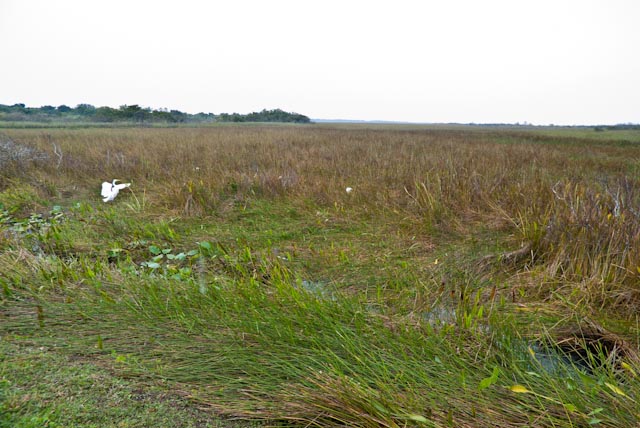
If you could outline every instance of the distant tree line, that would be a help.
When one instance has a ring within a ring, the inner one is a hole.
[[[279,109],[268,110],[264,109],[260,112],[254,112],[247,114],[232,113],[232,114],[223,113],[218,116],[218,120],[224,122],[282,122],[305,123],[310,123],[311,121],[308,116],[296,113],[289,113]]]
[[[136,104],[132,105],[122,105],[117,109],[109,107],[96,107],[90,104],[79,104],[74,108],[65,105],[61,105],[56,107],[48,105],[40,107],[27,107],[23,104],[5,105],[0,104],[0,120],[9,121],[50,122],[56,121],[67,122],[122,122],[145,123],[175,123],[198,122],[213,122],[217,117],[211,113],[190,114],[175,110],[143,108]]]
[[[74,108],[64,105],[57,106],[27,107],[23,104],[6,105],[0,104],[0,121],[58,122],[95,122],[99,123],[124,122],[143,124],[144,123],[167,123],[171,124],[188,123],[209,123],[218,121],[227,122],[283,122],[310,123],[310,118],[296,113],[288,113],[279,109],[271,110],[265,110],[244,115],[236,113],[215,115],[211,113],[203,113],[191,114],[175,110],[145,108],[138,105],[123,105],[118,108],[104,107],[96,107],[90,104],[79,104]]]
[[[601,125],[594,127],[594,131],[599,132],[601,132],[609,130],[640,130],[640,124],[636,124],[628,123],[627,124],[607,125]]]

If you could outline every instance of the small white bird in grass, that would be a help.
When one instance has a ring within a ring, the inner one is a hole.
[[[106,182],[102,182],[102,188],[101,195],[104,199],[102,200],[105,202],[113,201],[118,194],[120,190],[129,187],[131,183],[116,184],[116,181],[122,181],[118,179],[114,179],[112,183]]]
[[[353,190],[353,188],[351,187],[346,187],[346,193],[348,193],[348,194],[352,192]]]

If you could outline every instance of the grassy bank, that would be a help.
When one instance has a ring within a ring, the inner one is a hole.
[[[114,426],[267,426],[634,426],[639,419],[638,306],[640,299],[640,264],[637,161],[640,149],[628,141],[587,136],[459,129],[258,125],[201,128],[137,129],[6,129],[0,139],[14,155],[2,158],[0,193],[0,346],[0,412],[10,426],[106,426],[93,419],[108,406]],[[112,204],[103,204],[97,193],[101,181],[115,178],[133,182]],[[158,423],[156,406],[177,413]]]

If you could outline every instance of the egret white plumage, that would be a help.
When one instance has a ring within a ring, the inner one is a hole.
[[[348,187],[345,189],[346,193],[350,194],[348,193],[350,193],[354,190],[353,189],[352,187]]]
[[[101,195],[105,203],[111,201],[113,201],[118,194],[120,190],[129,187],[132,183],[126,183],[116,184],[116,181],[122,181],[118,179],[114,179],[112,183],[107,182],[103,182],[102,185]]]

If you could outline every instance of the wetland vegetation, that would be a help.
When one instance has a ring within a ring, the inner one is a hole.
[[[344,125],[253,125],[177,128],[3,129],[0,138],[0,427],[208,426],[507,427],[637,426],[640,416],[640,319],[640,130],[531,130],[455,127]],[[99,183],[116,178],[133,183],[111,203],[102,203]]]

